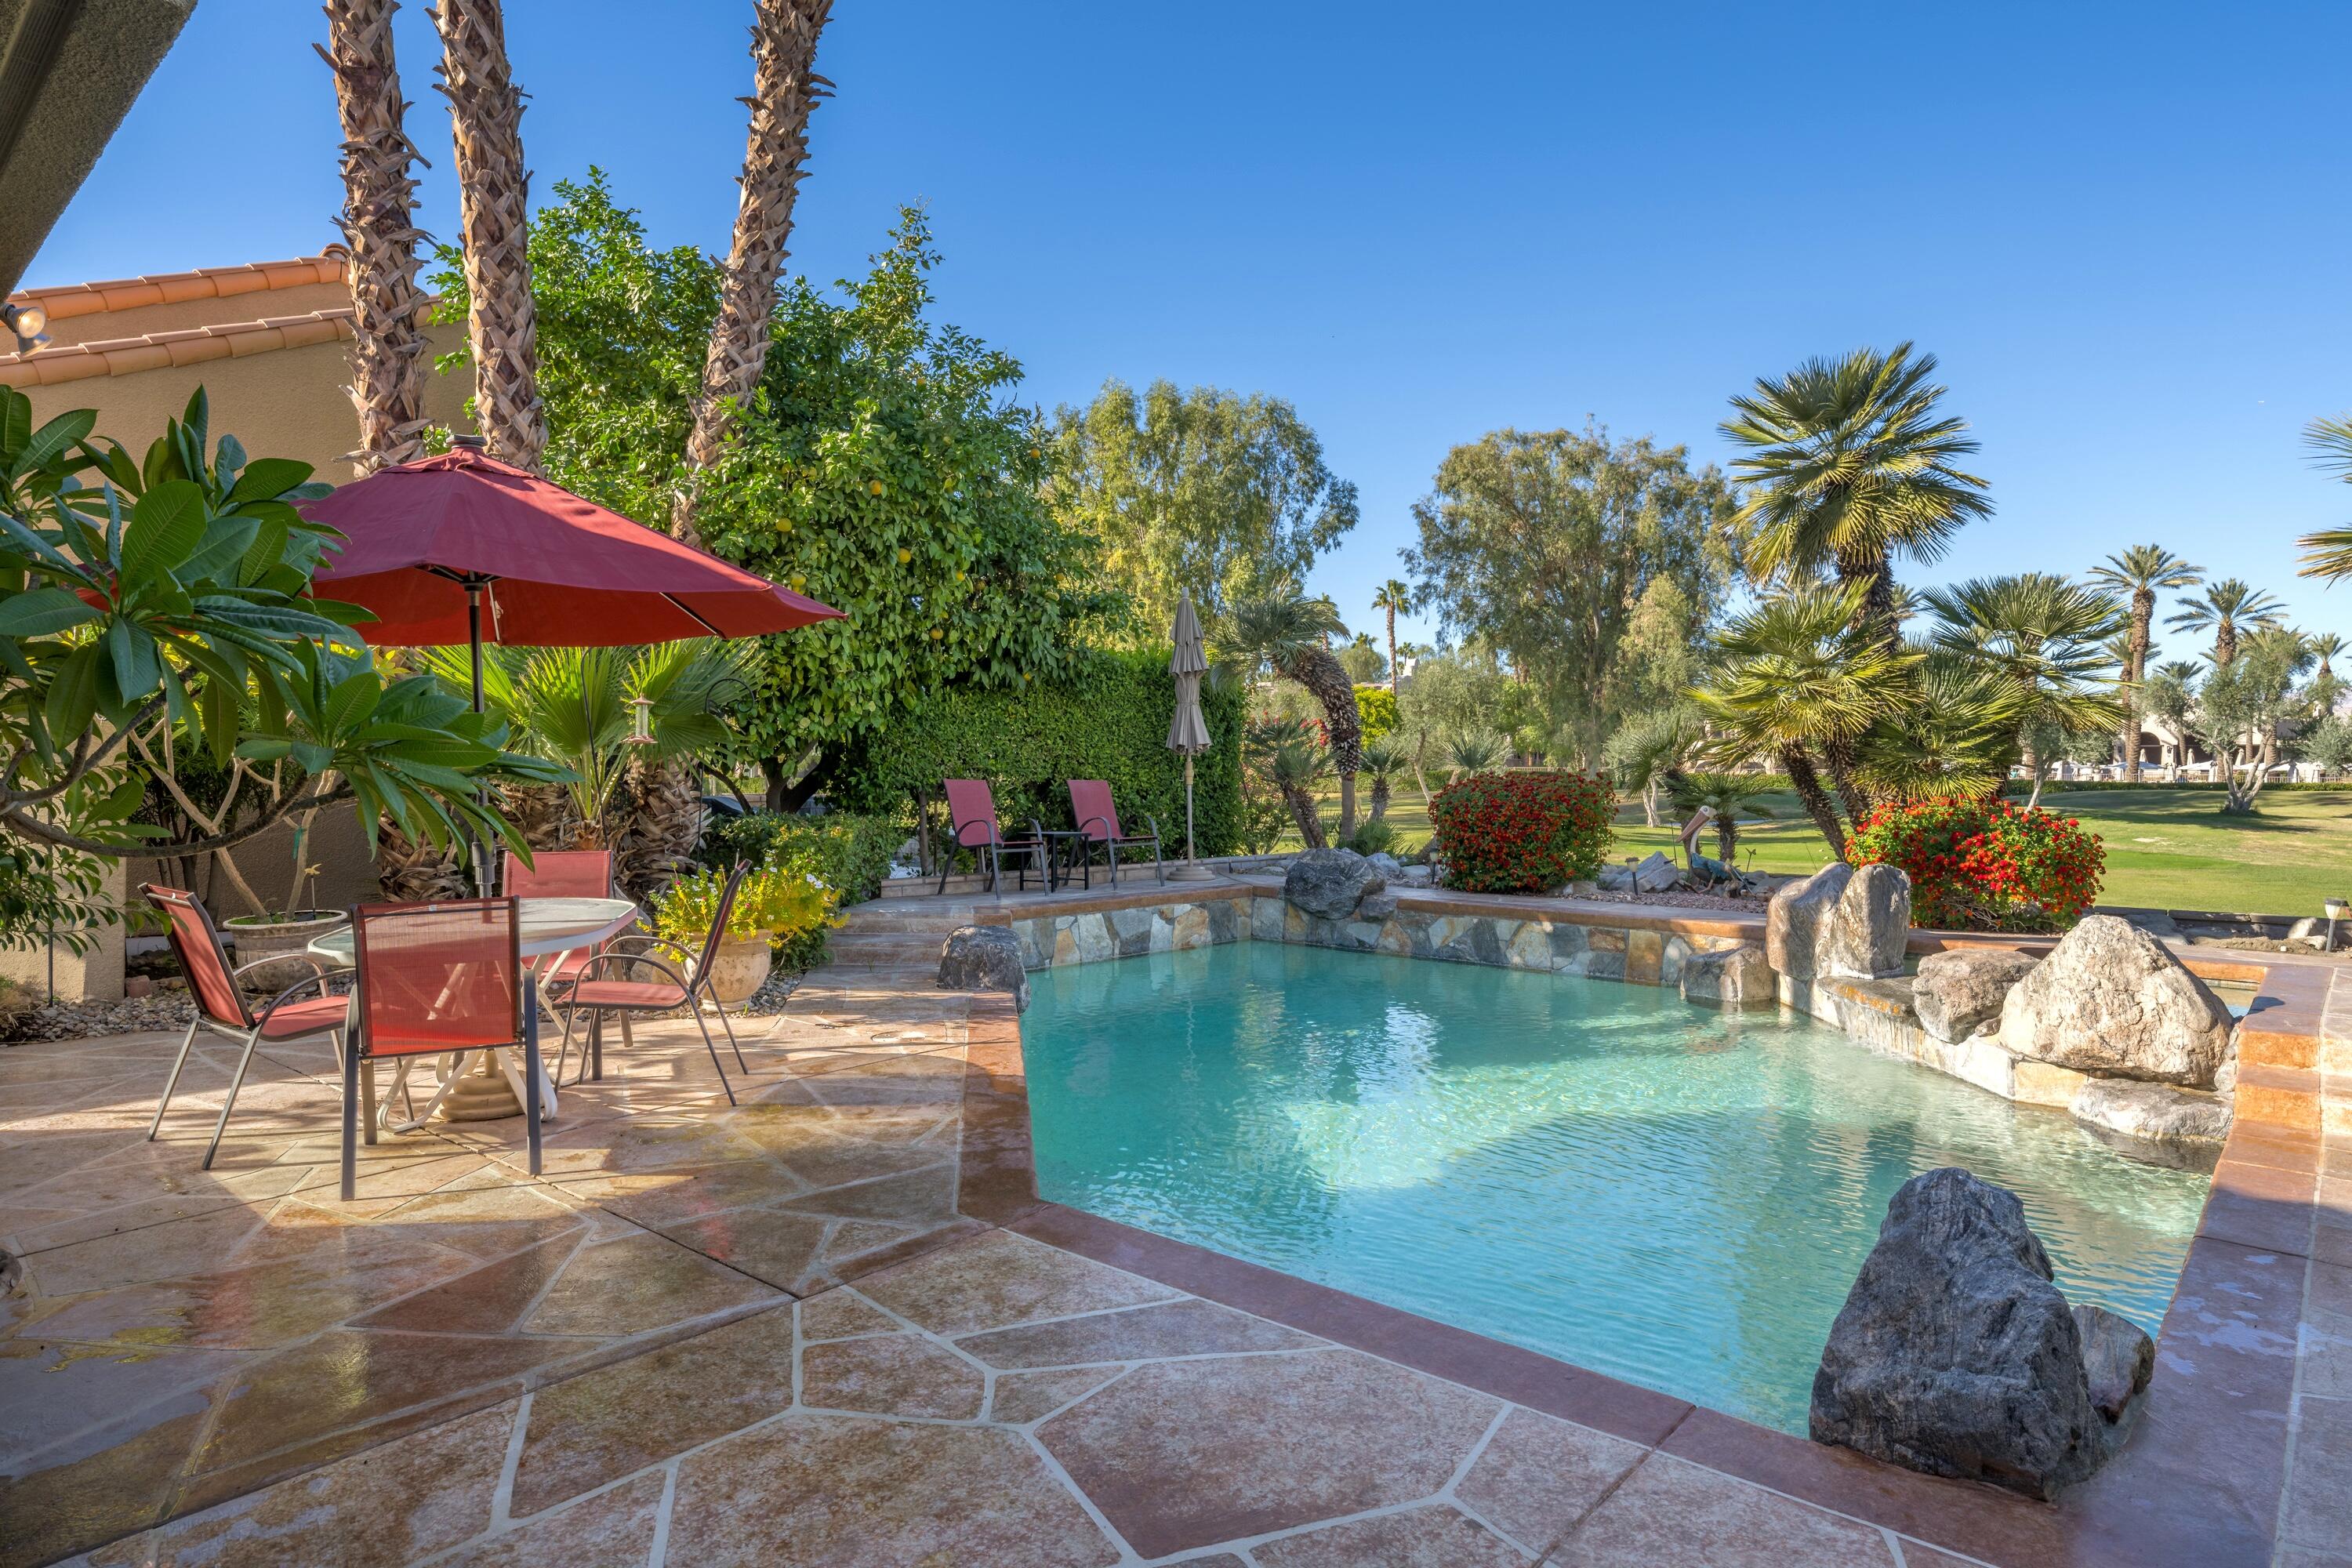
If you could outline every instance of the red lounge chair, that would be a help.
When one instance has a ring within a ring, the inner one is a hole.
[[[284,1041],[327,1033],[341,1057],[349,1005],[348,997],[324,993],[327,965],[309,953],[276,953],[235,970],[231,969],[217,931],[203,904],[187,891],[148,883],[141,891],[170,921],[168,940],[186,978],[198,1012],[181,1045],[147,1137],[155,1139],[198,1032],[205,1029],[239,1042],[243,1047],[201,1167],[209,1170],[257,1044],[263,1040]],[[309,961],[316,972],[280,992],[256,1015],[248,1005],[237,980],[247,972],[291,960]],[[297,1000],[297,994],[319,986],[319,996]]]
[[[565,1027],[556,1068],[559,1082],[576,1019],[583,1011],[591,1016],[591,1040],[583,1045],[583,1078],[589,1075],[592,1054],[601,1077],[601,1033],[594,1025],[605,1012],[620,1015],[625,1027],[631,1015],[690,1009],[731,1105],[736,1102],[701,1012],[700,1002],[709,994],[715,963],[740,886],[752,868],[749,862],[737,865],[722,889],[699,953],[691,953],[663,939],[641,936],[614,938],[611,950],[588,960],[557,1005],[564,1013]],[[749,1072],[722,1004],[717,1009],[741,1071]],[[687,975],[653,952],[665,950],[688,964]],[[648,969],[654,979],[614,978]],[[619,951],[622,942],[646,944],[634,953]]]
[[[508,897],[614,899],[613,853],[607,849],[537,852],[530,868],[510,851],[505,854],[500,888]],[[539,977],[539,986],[543,997],[570,984],[591,957],[603,951],[605,943],[564,953],[554,967]]]
[[[1009,856],[1016,860],[1017,890],[1025,890],[1026,877],[1034,867],[1049,892],[1054,885],[1047,841],[1041,825],[1033,820],[1030,837],[1009,840],[1003,835],[989,783],[980,779],[944,780],[944,789],[950,805],[955,846],[972,850],[988,868],[990,893],[995,893],[1003,861]],[[953,864],[953,856],[945,856],[939,891],[943,895]]]
[[[1118,886],[1118,853],[1121,848],[1150,846],[1158,881],[1166,881],[1161,852],[1160,835],[1156,819],[1147,815],[1144,818],[1150,830],[1149,837],[1126,835],[1122,831],[1109,784],[1099,780],[1067,780],[1076,836],[1072,852],[1089,889],[1093,852],[1099,848],[1107,855],[1112,886]]]
[[[541,1080],[538,1016],[530,979],[520,955],[516,902],[511,897],[438,902],[361,905],[352,910],[359,1026],[345,1055],[341,1197],[354,1199],[356,1145],[364,1110],[367,1142],[376,1142],[373,1064],[376,1060],[521,1045],[526,1057],[522,1080],[530,1173],[536,1177],[541,1169]]]

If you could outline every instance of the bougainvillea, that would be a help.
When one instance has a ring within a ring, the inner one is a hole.
[[[1548,892],[1575,879],[1594,877],[1610,845],[1616,800],[1610,785],[1588,774],[1565,772],[1476,773],[1438,790],[1429,804],[1434,835],[1432,848],[1443,859],[1444,885],[1460,889],[1490,892]]]
[[[2069,929],[2093,906],[2104,871],[2104,844],[2072,817],[1983,798],[1948,798],[1881,807],[1862,821],[1849,841],[1848,859],[1855,866],[1881,862],[1896,866],[1911,877],[1914,925],[1937,929],[2023,932]]]

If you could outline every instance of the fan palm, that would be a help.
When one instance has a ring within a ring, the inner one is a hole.
[[[1401,739],[1391,734],[1364,742],[1360,752],[1362,773],[1370,780],[1369,818],[1377,821],[1384,818],[1391,801],[1394,780],[1411,768],[1411,752]]]
[[[1860,773],[1874,799],[1906,803],[1952,796],[1988,795],[1997,791],[2017,756],[2025,717],[2022,689],[1997,671],[1946,653],[1930,651],[1921,659],[1912,688],[1899,710],[1873,727],[1862,742]]]
[[[1267,763],[1268,773],[1291,813],[1305,849],[1325,848],[1327,843],[1314,792],[1326,769],[1327,754],[1302,729],[1276,743]]]
[[[2189,563],[2157,544],[2145,544],[2112,555],[2088,574],[2089,582],[2129,596],[2129,613],[2122,679],[2127,693],[2145,679],[2152,648],[2152,625],[2158,592],[2189,588],[2204,581],[2203,568]],[[2126,780],[2136,774],[2141,741],[2137,711],[2128,711],[2121,731]]]
[[[1265,595],[1236,602],[1230,612],[1231,651],[1250,666],[1262,665],[1305,688],[1322,708],[1331,769],[1338,774],[1340,787],[1339,837],[1352,835],[1356,822],[1355,784],[1360,759],[1361,725],[1353,686],[1343,665],[1326,645],[1328,637],[1347,634],[1333,603],[1325,596],[1310,597],[1288,586]]]
[[[1409,585],[1402,580],[1391,578],[1380,586],[1371,602],[1371,607],[1386,614],[1386,637],[1389,652],[1389,684],[1391,694],[1397,689],[1399,647],[1396,636],[1396,617],[1399,613],[1410,613],[1412,595]]]
[[[1780,787],[1777,780],[1768,775],[1705,772],[1681,774],[1667,788],[1667,796],[1675,810],[1687,818],[1704,807],[1712,812],[1719,859],[1727,869],[1735,869],[1739,818],[1743,814],[1752,818],[1769,818],[1773,813],[1756,803],[1757,798]]]
[[[2352,527],[2315,531],[2298,540],[2305,554],[2299,574],[2336,580],[2352,575]],[[2315,450],[2319,466],[2334,470],[2347,483],[2352,483],[2352,414],[2330,418],[2315,418],[2305,427],[2305,444]]]
[[[660,882],[692,848],[700,827],[699,789],[689,760],[723,744],[730,735],[719,710],[729,689],[741,680],[749,645],[703,639],[635,647],[491,647],[484,650],[484,705],[510,724],[517,750],[563,764],[578,776],[567,785],[572,837],[642,863],[634,877],[624,868],[624,887]],[[423,651],[420,661],[453,689],[465,689],[470,675],[467,654],[460,648]],[[633,702],[647,699],[647,742],[632,742]]]
[[[1710,678],[1691,694],[1713,732],[1699,754],[1727,769],[1763,755],[1776,760],[1835,855],[1845,855],[1846,829],[1821,776],[1824,767],[1849,816],[1864,816],[1869,804],[1857,772],[1859,742],[1875,722],[1902,711],[1910,673],[1924,655],[1899,643],[1888,643],[1862,615],[1872,584],[1859,580],[1839,585],[1802,583],[1773,595],[1729,622],[1715,641]]]
[[[2107,595],[2052,574],[2031,573],[1972,580],[1925,594],[1924,599],[1941,624],[1935,633],[1936,647],[1996,673],[2018,690],[2022,757],[2033,781],[2028,806],[2038,805],[2044,763],[2038,740],[2044,729],[2074,735],[2102,729],[2113,731],[2125,716],[2121,704],[2095,689],[2114,668],[2101,642],[2124,622],[2124,610]]]
[[[1511,743],[1508,738],[1492,729],[1473,727],[1453,732],[1445,737],[1444,749],[1454,779],[1489,771],[1500,765],[1507,759]]]
[[[1891,559],[1898,552],[1921,563],[1935,561],[1959,527],[1991,511],[1984,480],[1958,468],[1958,461],[1978,447],[1964,420],[1937,411],[1946,389],[1932,381],[1937,361],[1905,342],[1889,354],[1861,348],[1839,360],[1811,359],[1780,379],[1759,379],[1752,394],[1731,399],[1735,416],[1718,427],[1727,437],[1749,450],[1732,468],[1750,487],[1739,518],[1754,529],[1748,564],[1754,574],[1787,582],[1825,570],[1864,591],[1854,613],[1876,625],[1881,641],[1894,642],[1896,621]]]
[[[2166,625],[2195,632],[2210,628],[2213,635],[2212,666],[2217,671],[2227,668],[2236,657],[2241,635],[2254,628],[2276,625],[2284,607],[2280,602],[2237,578],[2227,578],[2210,584],[2202,595],[2185,601],[2179,610],[2167,619]]]
[[[1685,700],[1629,717],[1610,738],[1603,754],[1621,787],[1637,792],[1642,795],[1646,826],[1657,827],[1656,798],[1659,786],[1671,786],[1706,736],[1698,709]]]

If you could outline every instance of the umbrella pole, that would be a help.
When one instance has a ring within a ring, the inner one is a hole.
[[[1193,795],[1194,757],[1189,751],[1185,755],[1186,775],[1187,832],[1186,838],[1188,867],[1195,864]]]
[[[485,710],[483,682],[482,606],[484,583],[470,579],[466,583],[469,637],[472,710],[478,715]],[[476,894],[488,898],[491,892],[486,851],[477,832],[469,826],[466,833],[470,847]],[[478,786],[477,802],[486,801],[487,791]]]

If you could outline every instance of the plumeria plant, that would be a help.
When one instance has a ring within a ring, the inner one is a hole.
[[[1864,818],[1850,839],[1848,858],[1854,866],[1881,863],[1896,866],[1911,877],[1913,923],[1933,929],[2021,932],[2060,931],[2074,926],[2095,903],[2104,873],[2104,842],[2074,818],[1987,797],[1955,797],[1883,806]]]
[[[1471,773],[1435,792],[1429,812],[1435,830],[1431,851],[1443,862],[1447,887],[1484,892],[1548,892],[1575,879],[1595,877],[1612,841],[1615,797],[1604,781],[1576,771]]]

